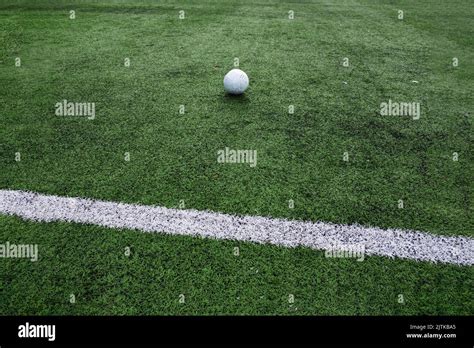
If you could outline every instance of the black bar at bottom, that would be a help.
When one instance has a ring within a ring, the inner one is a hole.
[[[427,316],[413,317],[322,317],[180,317],[72,317],[68,316],[56,317],[13,317],[5,316],[0,318],[0,347],[6,348],[10,345],[23,344],[39,345],[74,344],[183,344],[290,344],[393,344],[424,345],[428,346],[439,345],[461,345],[471,346],[473,339],[473,317],[431,317]],[[46,336],[48,328],[42,325],[54,325],[54,342],[51,334],[47,337],[18,337],[42,334]]]

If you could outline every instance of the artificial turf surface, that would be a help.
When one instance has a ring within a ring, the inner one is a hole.
[[[36,263],[29,260],[2,259],[2,282],[0,289],[2,296],[1,314],[83,314],[167,315],[180,314],[207,315],[211,314],[288,315],[353,315],[390,314],[396,315],[425,314],[469,315],[473,313],[472,292],[474,273],[472,268],[376,257],[367,257],[361,262],[350,259],[327,259],[322,252],[306,248],[288,249],[267,245],[175,236],[159,236],[131,231],[114,232],[104,228],[63,223],[40,224],[2,216],[1,239],[12,240],[11,231],[16,231],[15,243],[38,243],[40,259]],[[70,303],[71,294],[75,295],[75,304]],[[126,247],[130,247],[130,256],[125,256]],[[239,256],[235,256],[235,247],[239,247]],[[399,303],[399,295],[403,295],[403,303]],[[294,303],[290,302],[290,295],[294,295]],[[179,301],[184,294],[184,303]]]
[[[294,2],[270,1],[192,1],[182,4],[171,1],[101,1],[0,1],[0,118],[0,188],[21,189],[54,194],[177,207],[182,199],[186,208],[310,220],[416,229],[438,234],[473,236],[472,187],[473,158],[472,95],[474,37],[471,21],[474,11],[470,1],[326,1]],[[399,314],[472,314],[472,268],[372,257],[362,261],[324,258],[324,253],[301,248],[289,249],[243,243],[240,257],[231,254],[236,243],[126,232],[73,224],[37,224],[1,216],[0,240],[40,244],[40,263],[5,259],[0,262],[1,287],[0,314]],[[250,87],[243,97],[233,98],[223,94],[222,79],[237,57],[250,78]],[[217,150],[225,148],[258,150],[257,167],[216,163]],[[421,118],[379,115],[380,103],[390,100],[421,102]],[[63,100],[96,103],[96,118],[55,116],[54,105]],[[77,303],[71,306],[67,294],[77,293]],[[124,247],[132,245],[132,257],[123,256]],[[296,302],[290,307],[286,297],[294,293]],[[186,305],[177,302],[180,293],[186,294]],[[397,294],[404,294],[406,304],[397,303]],[[69,10],[76,10],[76,20],[69,19]],[[404,10],[404,20],[398,20],[398,9]],[[343,57],[349,58],[350,67],[342,66]],[[295,105],[295,114],[288,114],[288,105]],[[21,57],[21,67],[15,67],[15,57]],[[288,10],[295,12],[295,20],[288,19]],[[130,58],[131,67],[124,67],[124,58]],[[294,210],[287,207],[290,198],[295,202]],[[452,65],[453,57],[460,59],[457,68]],[[185,11],[185,19],[178,19],[180,9]],[[185,115],[178,113],[180,105],[185,105]],[[20,152],[22,161],[15,161],[15,152]],[[398,209],[398,200],[403,199],[404,209]],[[130,152],[130,161],[124,161],[125,152]],[[346,151],[350,161],[342,160]],[[454,151],[460,158],[453,162]]]

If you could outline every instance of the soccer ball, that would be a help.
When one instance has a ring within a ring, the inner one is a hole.
[[[227,73],[224,78],[224,87],[226,91],[230,94],[242,94],[247,88],[249,84],[249,79],[246,73],[239,69],[233,69]]]

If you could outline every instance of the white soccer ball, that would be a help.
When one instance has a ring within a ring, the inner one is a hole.
[[[231,94],[242,94],[247,88],[249,84],[249,79],[246,73],[239,69],[233,69],[227,73],[224,78],[224,87],[226,91]]]

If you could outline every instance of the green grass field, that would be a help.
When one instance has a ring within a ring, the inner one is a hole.
[[[381,0],[247,1],[100,1],[1,1],[0,6],[0,164],[0,189],[20,189],[52,194],[175,207],[183,200],[186,208],[294,219],[410,229],[446,235],[474,236],[473,201],[473,111],[474,9],[470,0],[438,1]],[[0,259],[0,314],[349,314],[385,315],[392,314],[474,314],[472,298],[474,268],[368,256],[362,263],[351,259],[326,259],[323,252],[303,248],[287,249],[274,246],[143,233],[75,224],[26,222],[18,218],[0,215],[0,242],[39,244],[40,261]],[[222,78],[232,67],[236,57],[250,78],[250,87],[243,97],[229,97],[223,91]],[[258,150],[258,166],[224,165],[216,162],[216,151],[225,147]],[[380,103],[390,100],[421,102],[421,119],[399,116],[380,116]],[[54,105],[63,100],[96,103],[96,118],[56,116]],[[240,247],[240,257],[232,254],[235,246]],[[69,303],[70,293],[76,296],[76,304]],[[123,255],[126,247],[132,248],[130,257]],[[288,105],[294,105],[295,114],[288,114]],[[398,10],[404,10],[404,20],[398,19]],[[179,10],[185,10],[185,19],[179,19]],[[185,303],[179,303],[179,294],[185,294]],[[295,296],[294,304],[288,302],[289,293]],[[345,56],[349,59],[349,67],[342,66]],[[287,207],[290,199],[295,202],[294,209]],[[185,105],[185,114],[179,114],[180,105]],[[74,9],[76,18],[71,20],[69,11]],[[290,10],[294,11],[294,20],[287,18]],[[405,303],[397,302],[401,293]],[[14,66],[19,56],[21,67]]]

